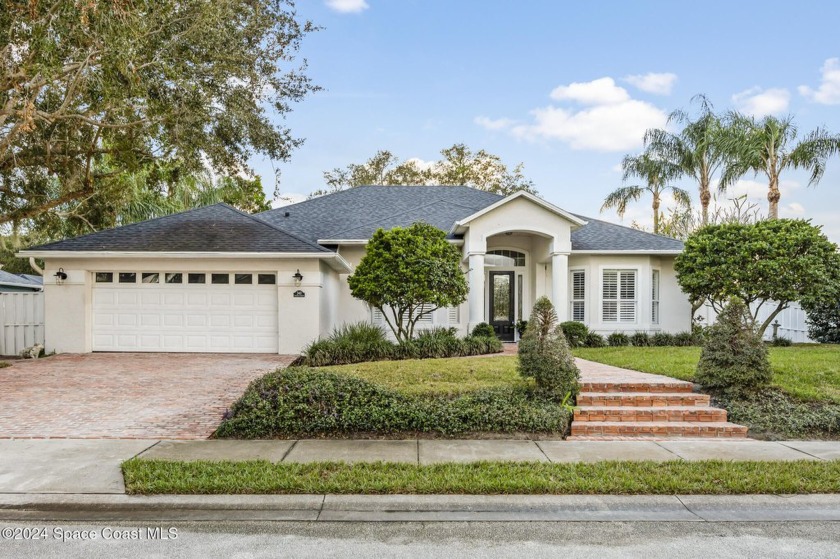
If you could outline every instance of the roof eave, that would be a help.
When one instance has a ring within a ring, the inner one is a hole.
[[[682,253],[682,250],[647,250],[643,249],[619,250],[612,249],[598,250],[579,250],[571,249],[571,255],[589,255],[587,254],[597,255],[601,254],[606,255],[612,254],[621,255],[678,255]]]

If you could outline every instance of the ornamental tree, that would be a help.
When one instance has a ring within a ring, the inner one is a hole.
[[[429,224],[416,223],[408,227],[397,227],[389,230],[379,229],[368,242],[366,254],[348,280],[352,295],[381,312],[386,322],[400,343],[412,339],[417,321],[440,308],[457,306],[465,300],[468,290],[466,279],[460,267],[460,251],[447,241],[445,232]]]
[[[749,307],[752,324],[761,336],[779,313],[796,300],[822,300],[827,294],[826,287],[835,276],[838,262],[837,246],[829,241],[817,227],[804,220],[780,219],[748,224],[735,223],[709,226],[701,229],[686,240],[684,251],[674,261],[680,287],[694,301],[707,300],[719,314],[731,297],[737,297]],[[763,322],[758,323],[759,312],[766,305],[771,305],[771,311]]]

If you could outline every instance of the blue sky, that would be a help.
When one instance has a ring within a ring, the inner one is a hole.
[[[298,13],[325,28],[305,39],[301,55],[309,61],[308,75],[325,90],[307,98],[285,119],[294,134],[307,139],[287,163],[253,160],[269,192],[274,188],[274,168],[280,170],[282,194],[305,195],[322,186],[322,171],[367,159],[379,149],[388,149],[403,158],[436,159],[440,149],[459,142],[500,155],[509,166],[521,162],[542,196],[565,209],[596,217],[604,197],[621,184],[618,164],[625,153],[638,153],[644,128],[663,125],[665,116],[673,109],[688,107],[691,96],[704,92],[719,109],[737,108],[756,114],[793,114],[804,133],[820,125],[840,133],[840,45],[836,37],[840,3],[787,1],[678,3],[672,2],[606,2],[423,0],[298,0]],[[781,216],[812,218],[835,241],[840,241],[840,157],[835,157],[817,188],[808,188],[805,174],[788,172],[782,187]],[[748,175],[734,190],[754,197],[766,212],[765,182]],[[623,219],[650,223],[649,202],[641,201]],[[684,180],[682,186],[694,190],[694,184]]]

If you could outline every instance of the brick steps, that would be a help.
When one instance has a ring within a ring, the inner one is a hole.
[[[727,418],[726,410],[704,406],[667,406],[661,407],[625,406],[587,406],[578,408],[574,412],[574,421],[588,422],[726,422]]]
[[[570,440],[630,440],[642,438],[746,438],[747,428],[727,421],[727,412],[722,409],[711,407],[709,395],[694,393],[692,383],[629,371],[608,371],[606,376],[582,382],[572,423]]]
[[[730,422],[689,422],[685,421],[645,422],[595,422],[577,421],[572,423],[572,433],[569,439],[574,440],[576,436],[612,436],[625,437],[630,436],[653,437],[731,438],[745,438],[747,433],[747,428]]]
[[[621,393],[599,392],[587,392],[579,394],[577,401],[579,406],[643,406],[652,407],[679,406],[709,406],[710,398],[707,394],[687,393],[651,393],[639,392]]]

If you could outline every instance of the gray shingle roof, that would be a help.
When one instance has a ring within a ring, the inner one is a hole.
[[[329,250],[225,204],[217,204],[166,216],[31,248],[30,250],[56,251],[194,252],[329,252]]]
[[[36,289],[42,287],[43,281],[40,276],[32,276],[25,274],[15,274],[0,270],[0,284],[17,286]]]
[[[572,251],[683,251],[683,242],[669,237],[654,234],[612,223],[583,216],[576,215],[589,223],[578,229],[571,232]]]
[[[448,232],[455,221],[471,215],[503,198],[499,195],[463,186],[361,186],[261,213],[258,217],[315,242],[320,239],[368,239],[379,227],[388,228],[410,225],[419,221],[424,221]]]

